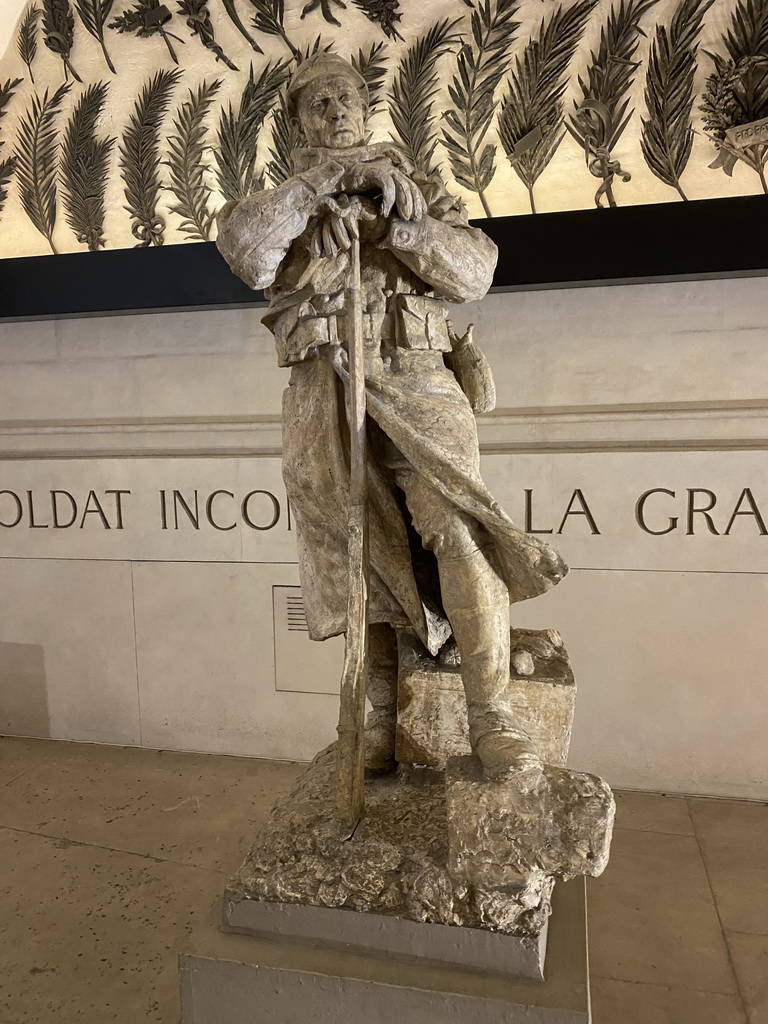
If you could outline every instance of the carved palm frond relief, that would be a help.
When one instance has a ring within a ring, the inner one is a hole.
[[[106,21],[111,11],[114,0],[75,0],[76,9],[84,27],[99,43],[108,67],[114,75],[116,70],[107,49],[104,36]]]
[[[614,156],[613,151],[624,132],[634,112],[631,102],[630,91],[638,65],[635,58],[642,31],[640,21],[658,0],[616,0],[602,26],[597,50],[592,52],[586,75],[578,77],[579,97],[565,127],[583,149],[589,172],[602,181],[595,194],[595,204],[600,207],[604,197],[610,207],[617,205],[612,187],[616,178],[628,183],[631,176]]]
[[[170,174],[170,187],[176,201],[169,209],[182,218],[181,229],[190,240],[209,241],[215,214],[210,207],[210,201],[213,191],[206,181],[206,156],[210,147],[207,140],[208,131],[205,122],[218,91],[222,84],[221,79],[210,82],[203,82],[194,90],[189,90],[188,97],[179,107],[173,121],[173,132],[168,139],[169,157],[167,162]]]
[[[496,172],[496,146],[486,140],[496,112],[496,91],[508,68],[510,54],[520,23],[514,20],[519,6],[518,0],[471,0],[471,39],[466,41],[458,52],[455,71],[448,90],[453,106],[446,110],[442,141],[448,152],[453,177],[459,184],[478,195],[487,216],[492,216],[485,194]]]
[[[22,84],[22,79],[19,78],[15,79],[9,79],[4,83],[0,85],[0,121],[4,117],[7,112],[6,108],[10,103],[18,86]]]
[[[74,85],[55,123],[68,140],[82,96],[102,79],[111,81],[95,137],[117,136],[106,166],[106,231],[86,233],[82,209],[75,238],[58,216],[55,243],[73,250],[108,236],[108,245],[132,244],[128,229],[141,231],[140,242],[198,241],[214,233],[209,216],[223,202],[284,181],[292,174],[291,152],[306,143],[298,123],[289,117],[284,91],[290,74],[310,55],[327,49],[348,59],[366,81],[370,98],[369,142],[394,141],[421,176],[442,175],[449,190],[463,196],[477,217],[609,205],[713,198],[768,190],[768,0],[487,0],[259,0],[27,0],[21,11],[0,68],[1,81],[21,79],[11,117],[3,121],[5,145],[0,151],[0,206],[9,246],[0,236],[0,259],[7,252],[42,251],[43,243],[14,185],[20,114],[31,114],[32,95],[52,97],[63,80]],[[155,153],[159,186],[151,216],[150,168],[144,168],[148,205],[123,198],[129,172],[122,153],[135,130],[136,104],[147,82],[172,61],[185,69],[185,88],[162,125]],[[61,160],[57,158],[56,201],[69,222]],[[202,168],[194,168],[189,155],[203,144]],[[41,203],[36,204],[37,221],[45,224]],[[208,94],[213,78],[222,86]],[[206,109],[200,122],[196,100]]]
[[[572,7],[559,6],[542,19],[538,31],[526,44],[522,53],[516,57],[502,101],[498,124],[499,136],[511,165],[528,190],[531,211],[535,213],[534,186],[554,156],[564,136],[564,95],[568,82],[569,65],[597,0],[578,0]]]
[[[736,148],[728,138],[728,130],[768,118],[768,4],[762,0],[739,0],[732,13],[729,27],[721,41],[727,55],[710,54],[715,68],[707,80],[701,107],[705,131],[716,145],[719,154],[711,167],[721,168],[729,177],[740,159],[757,174],[763,191],[768,194],[764,165],[768,156],[768,144],[758,142],[743,148]]]
[[[290,61],[268,63],[256,77],[251,66],[248,82],[243,90],[237,109],[230,102],[220,114],[217,136],[218,144],[214,155],[217,167],[217,178],[221,193],[227,199],[241,199],[255,191],[259,181],[256,169],[257,145],[260,132],[265,121],[276,102],[289,73]]]
[[[47,89],[41,98],[35,93],[19,122],[15,156],[17,180],[22,207],[34,226],[47,240],[53,253],[57,252],[53,239],[57,213],[58,134],[55,122],[63,101],[70,89],[70,84],[64,83],[51,95]]]
[[[15,156],[0,158],[0,212],[2,212],[8,193],[7,187],[15,170]],[[8,105],[11,101],[17,88],[21,83],[22,79],[9,79],[4,83],[0,85],[0,121],[4,116]],[[0,150],[4,145],[4,141],[0,139]]]
[[[35,82],[32,66],[37,54],[37,32],[38,22],[42,14],[42,10],[33,3],[27,8],[20,22],[17,37],[17,51],[22,61],[26,65],[31,82]]]
[[[65,219],[74,232],[78,242],[86,245],[91,252],[107,245],[104,236],[105,200],[109,159],[116,139],[107,137],[98,138],[96,130],[104,110],[108,88],[106,83],[97,83],[86,88],[79,98],[68,121],[62,137],[60,164],[60,173]]]
[[[389,109],[397,140],[416,169],[423,175],[429,176],[437,172],[433,159],[438,140],[434,104],[439,91],[437,63],[461,41],[457,29],[460,19],[444,19],[437,22],[411,45],[400,60],[389,98]]]
[[[287,36],[284,26],[284,19],[285,13],[283,0],[249,0],[255,11],[252,21],[255,28],[266,35],[279,37],[295,57],[299,57],[299,51]]]
[[[661,24],[657,26],[649,54],[644,96],[647,113],[642,122],[641,149],[647,164],[656,177],[677,191],[683,200],[687,199],[681,185],[681,179],[690,158],[694,137],[692,114],[694,98],[694,80],[697,64],[698,39],[702,28],[704,17],[715,0],[682,0],[668,25]]]
[[[69,0],[42,0],[43,18],[43,26],[45,45],[62,59],[66,79],[70,73],[76,81],[81,82],[82,80],[71,63],[70,55],[74,40],[75,22]]]
[[[185,16],[187,26],[206,49],[213,53],[217,61],[226,65],[230,70],[237,71],[237,67],[224,52],[222,48],[216,41],[207,0],[179,0],[178,5],[179,13]]]
[[[380,41],[372,45],[365,51],[361,48],[349,59],[352,65],[365,81],[368,88],[369,104],[369,113],[375,112],[382,100],[383,88],[389,66],[386,42]]]
[[[270,158],[267,164],[267,173],[273,185],[279,185],[292,175],[291,155],[294,149],[307,144],[296,120],[289,117],[285,94],[281,93],[273,112],[271,127],[271,143],[269,151]]]
[[[131,230],[139,248],[164,244],[165,219],[158,213],[158,202],[162,184],[160,174],[161,160],[160,135],[163,121],[169,105],[172,92],[181,75],[179,70],[160,70],[146,82],[136,100],[119,148],[119,163],[124,185],[125,208],[131,217]]]

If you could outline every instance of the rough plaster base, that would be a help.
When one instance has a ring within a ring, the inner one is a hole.
[[[554,878],[534,864],[512,884],[491,879],[469,883],[463,875],[454,880],[449,869],[449,830],[445,773],[431,768],[403,765],[389,775],[367,778],[365,789],[366,812],[352,835],[334,817],[336,751],[334,743],[321,752],[296,781],[289,795],[276,803],[243,864],[227,886],[226,898],[235,903],[250,901],[332,908],[454,927],[480,928],[512,935],[536,948],[550,909],[550,899]]]
[[[482,977],[472,970],[425,965],[417,987],[398,984],[398,963],[380,956],[366,957],[354,976],[301,970],[303,946],[277,938],[267,959],[259,945],[258,963],[216,960],[193,956],[180,957],[182,1024],[338,1024],[387,1024],[395,1019],[400,1024],[590,1024],[585,885],[582,879],[560,885],[555,890],[545,982],[511,977],[495,998],[484,998]]]

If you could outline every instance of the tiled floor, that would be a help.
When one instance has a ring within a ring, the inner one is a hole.
[[[214,935],[218,896],[275,798],[287,790],[302,766],[275,762],[8,738],[0,740],[0,1024],[178,1024],[177,953],[192,952],[202,929]],[[602,877],[590,883],[590,944],[594,1024],[768,1024],[768,805],[620,792],[611,864]]]
[[[590,959],[595,1024],[768,1024],[768,805],[738,801],[698,799],[625,792],[617,794],[617,817],[610,864],[603,876],[589,884]]]

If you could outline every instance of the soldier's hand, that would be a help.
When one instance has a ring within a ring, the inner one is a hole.
[[[331,344],[324,346],[325,356],[331,364],[338,375],[344,378],[348,373],[348,352],[339,344]]]
[[[314,208],[319,217],[311,242],[311,253],[313,257],[332,258],[342,252],[349,250],[353,239],[359,238],[359,221],[375,219],[375,214],[369,210],[360,198],[342,195],[337,198],[323,197]]]
[[[381,212],[387,218],[396,205],[400,219],[407,220],[421,220],[426,212],[426,203],[419,188],[402,169],[397,167],[389,158],[369,161],[362,161],[351,166],[343,177],[340,186],[343,191],[356,194],[381,191]]]

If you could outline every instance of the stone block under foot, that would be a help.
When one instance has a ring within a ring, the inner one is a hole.
[[[469,969],[439,967],[427,962],[396,962],[380,955],[354,956],[318,943],[304,944],[284,941],[279,934],[267,945],[255,937],[252,957],[243,948],[242,936],[232,959],[211,959],[201,956],[184,956],[180,961],[182,1024],[334,1024],[436,1024],[590,1024],[585,885],[582,879],[558,885],[554,894],[546,977],[544,981],[490,975]]]
[[[446,660],[432,657],[413,634],[402,634],[399,647],[397,743],[396,756],[399,762],[445,768],[449,757],[470,754],[466,704],[457,656]],[[576,687],[567,652],[558,633],[553,630],[511,629],[510,634],[511,657],[509,686],[505,697],[518,725],[530,735],[542,760],[553,765],[566,765],[575,705]]]

